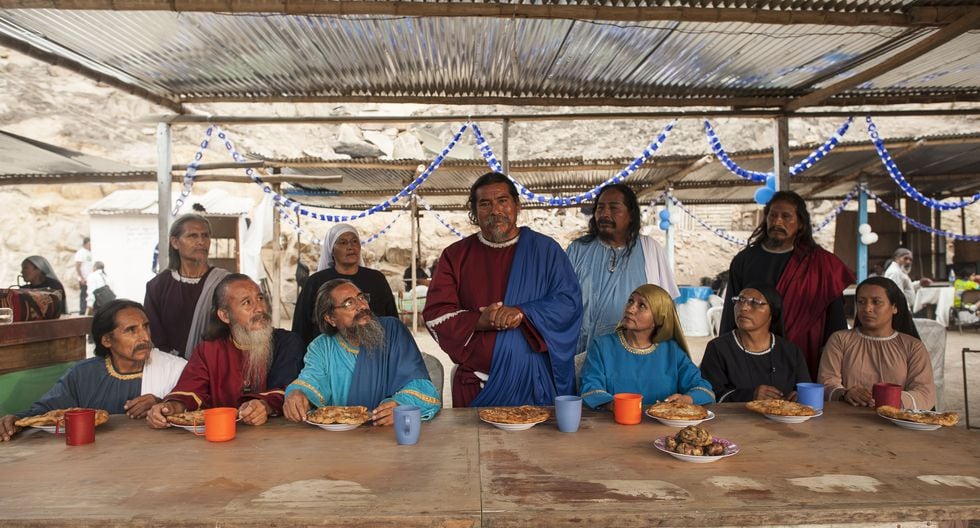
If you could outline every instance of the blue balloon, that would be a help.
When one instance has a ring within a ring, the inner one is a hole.
[[[776,177],[771,175],[766,178],[766,187],[775,192],[776,186]]]
[[[670,222],[667,220],[662,220],[659,225],[660,229],[667,231],[670,227]]]
[[[757,204],[764,205],[768,203],[772,198],[774,194],[773,190],[767,187],[762,187],[757,189],[754,195],[754,198]]]
[[[669,221],[670,219],[670,212],[666,209],[664,209],[659,212],[659,218],[664,221]]]

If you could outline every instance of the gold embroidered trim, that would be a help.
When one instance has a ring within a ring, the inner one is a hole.
[[[337,340],[341,347],[351,354],[356,355],[359,353],[359,349],[352,347],[343,337],[338,334],[337,336]]]
[[[261,396],[266,396],[272,394],[280,394],[284,395],[286,391],[279,389],[270,391],[265,392],[261,392],[257,394]]]
[[[583,398],[596,394],[609,394],[608,392],[604,390],[597,389],[595,390],[589,391],[583,394],[582,395]]]
[[[142,378],[143,373],[141,372],[130,374],[121,374],[116,371],[111,361],[111,357],[107,355],[105,359],[105,365],[109,375],[114,378],[121,380],[129,380],[138,379]]]
[[[202,400],[199,396],[192,392],[175,391],[168,394],[168,397],[172,395],[180,395],[189,396],[194,399],[196,403],[198,408],[200,408],[202,404]]]
[[[442,400],[429,396],[417,391],[409,389],[399,391],[399,393],[408,395],[413,396],[420,400],[427,403],[434,404],[440,404]]]
[[[311,385],[304,381],[298,379],[293,381],[291,385],[297,385],[305,388],[313,392],[319,399],[319,406],[324,406],[325,402],[322,394],[318,391]]]
[[[703,387],[698,386],[694,386],[691,390],[700,390],[705,392],[711,395],[712,399],[715,399],[716,397],[714,392],[710,390]]]
[[[623,347],[629,352],[636,355],[646,355],[654,351],[656,347],[657,343],[652,343],[649,347],[641,348],[634,347],[629,345],[625,337],[625,333],[623,330],[619,330],[617,333],[620,342]]]

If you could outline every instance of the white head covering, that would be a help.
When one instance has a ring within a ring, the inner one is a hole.
[[[343,223],[338,223],[331,228],[324,237],[320,259],[318,265],[317,272],[334,266],[334,259],[332,253],[335,245],[339,237],[344,234],[349,232],[359,236],[355,228],[349,224]]]

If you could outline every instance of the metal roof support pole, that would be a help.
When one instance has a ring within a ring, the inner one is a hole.
[[[504,170],[504,174],[510,175],[509,164],[509,128],[511,120],[510,118],[504,118],[502,122],[502,152],[500,160]]]
[[[171,127],[169,123],[159,122],[157,126],[156,138],[157,142],[157,169],[158,209],[158,233],[159,237],[158,254],[158,270],[162,271],[169,267],[169,238],[168,234],[171,215],[172,154]]]
[[[272,276],[272,284],[270,289],[272,310],[272,320],[278,324],[280,321],[281,311],[281,276],[283,249],[280,238],[281,234],[281,226],[279,214],[272,213],[272,219],[273,223],[272,228],[273,263]],[[282,183],[273,183],[272,188],[277,195],[281,195]],[[260,266],[262,265],[261,252],[260,248]],[[299,233],[297,230],[296,235],[299,240]]]
[[[666,246],[668,265],[672,273],[676,273],[675,266],[675,232],[676,230],[673,223],[676,213],[676,209],[673,202],[670,197],[672,194],[672,187],[668,187],[667,190],[668,195],[665,201],[665,206],[669,214],[671,222],[666,232]]]
[[[414,195],[411,196],[410,209],[412,220],[411,226],[412,232],[411,234],[412,246],[410,266],[411,270],[412,316],[412,329],[413,333],[418,331],[418,303],[416,297],[416,290],[418,278],[416,265],[420,253],[419,240],[419,231],[418,224],[419,220],[418,213],[418,205]]]
[[[949,271],[946,255],[946,242],[944,237],[940,237],[933,234],[931,236],[932,241],[934,258],[933,271],[933,276],[938,277],[942,280],[948,277]],[[934,217],[933,226],[938,229],[942,229],[942,211],[936,208],[933,212]]]
[[[860,283],[866,279],[868,275],[868,246],[861,242],[861,233],[857,232],[857,282]],[[867,208],[868,195],[866,191],[867,177],[862,175],[859,184],[861,185],[858,196],[858,216],[856,229],[862,225],[868,223],[868,206]]]
[[[789,171],[788,118],[784,115],[773,119],[774,144],[773,151],[773,159],[774,165],[773,172],[776,176],[776,191],[790,190]]]

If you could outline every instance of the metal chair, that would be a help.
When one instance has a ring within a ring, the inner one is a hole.
[[[967,354],[980,354],[980,350],[974,350],[967,348],[962,348],[962,358],[964,401],[964,406],[966,418],[966,428],[971,430],[970,420],[968,386],[969,386],[967,376]]]

